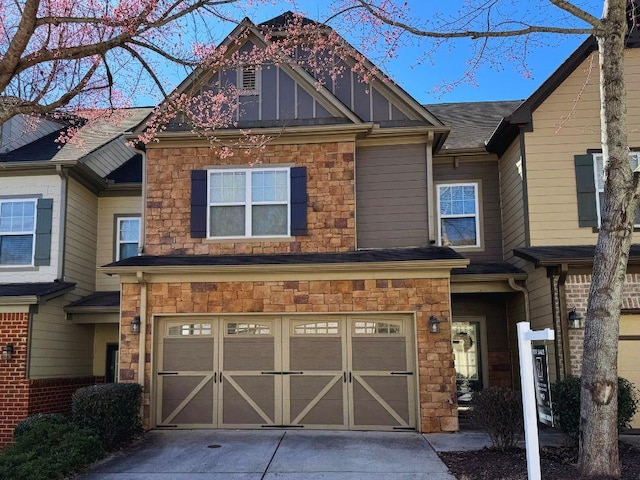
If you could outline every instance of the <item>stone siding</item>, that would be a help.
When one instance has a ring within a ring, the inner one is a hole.
[[[147,181],[145,253],[151,255],[186,254],[253,254],[338,252],[355,250],[355,183],[354,142],[295,145],[269,145],[262,151],[238,151],[232,156],[222,160],[215,150],[208,148],[149,148],[147,156]],[[278,240],[254,241],[250,240],[222,241],[190,237],[190,228],[191,171],[211,166],[249,167],[257,162],[261,164],[306,166],[308,203],[307,214],[308,235],[292,237],[284,241]]]
[[[458,429],[457,410],[455,399],[455,373],[450,335],[450,311],[448,278],[437,279],[296,281],[278,281],[206,283],[151,283],[148,288],[145,386],[144,411],[145,426],[149,428],[151,400],[149,393],[151,369],[150,355],[153,339],[151,319],[153,315],[190,313],[201,314],[245,313],[258,312],[275,314],[321,312],[331,313],[404,312],[415,312],[417,324],[418,373],[419,377],[420,426],[423,432],[454,431]],[[138,336],[131,333],[130,322],[140,311],[140,285],[123,283],[122,318],[120,352],[120,381],[137,381],[139,364]],[[440,333],[435,334],[428,333],[429,318],[432,314],[442,320]]]

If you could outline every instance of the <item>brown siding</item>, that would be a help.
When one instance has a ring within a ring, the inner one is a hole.
[[[454,294],[452,297],[452,313],[454,321],[457,317],[468,316],[483,316],[486,318],[487,335],[487,345],[489,352],[507,350],[509,346],[507,327],[506,302],[506,296],[503,294]]]
[[[457,167],[453,157],[442,157],[434,159],[434,180],[436,184],[442,182],[478,182],[481,196],[480,200],[482,216],[480,220],[481,247],[477,249],[459,249],[459,252],[472,260],[483,261],[497,261],[502,260],[502,232],[500,206],[500,195],[498,175],[498,164],[494,156],[487,155],[470,157],[458,157]]]
[[[500,191],[502,202],[502,220],[504,251],[504,259],[515,262],[519,267],[525,262],[513,256],[513,249],[525,246],[525,233],[523,172],[520,155],[519,136],[514,141],[501,158],[499,163]]]
[[[357,150],[356,190],[357,206],[357,234],[358,248],[379,248],[413,246],[423,246],[428,244],[426,169],[426,150],[424,144],[401,146],[362,147]]]

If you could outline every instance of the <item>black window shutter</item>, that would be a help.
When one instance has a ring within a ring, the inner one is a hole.
[[[207,230],[206,220],[207,214],[207,170],[193,170],[191,173],[191,220],[190,229],[192,238],[205,238]]]
[[[295,167],[290,169],[290,180],[291,212],[291,236],[307,235],[307,171],[306,167]]]
[[[579,223],[579,227],[598,227],[598,215],[596,203],[596,197],[597,193],[594,175],[594,159],[592,154],[574,155],[577,192]]]
[[[37,220],[35,234],[35,247],[34,266],[50,266],[52,231],[52,221],[53,199],[39,199],[37,202]]]

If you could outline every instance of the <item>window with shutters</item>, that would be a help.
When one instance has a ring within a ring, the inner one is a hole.
[[[290,235],[290,168],[259,168],[255,167],[251,169],[208,170],[208,237],[213,238],[280,237]]]
[[[606,179],[604,169],[604,157],[602,153],[594,153],[593,156],[595,186],[597,193],[595,200],[596,200],[596,209],[598,217],[598,227],[601,222],[601,207],[604,201],[604,184]],[[629,157],[630,165],[632,170],[636,170],[640,164],[640,152],[630,152]],[[634,224],[634,228],[640,228],[640,208],[636,210]]]
[[[37,199],[15,199],[0,200],[0,266],[30,266],[34,264],[36,224],[36,210]]]

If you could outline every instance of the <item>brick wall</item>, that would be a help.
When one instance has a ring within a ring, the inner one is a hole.
[[[145,253],[152,255],[179,254],[256,254],[312,252],[313,253],[355,250],[355,231],[354,142],[289,145],[270,145],[260,152],[254,149],[249,152],[238,151],[231,157],[222,160],[217,152],[209,148],[149,148],[147,156],[147,185]],[[257,161],[266,164],[293,164],[307,167],[307,178],[308,208],[307,213],[308,235],[295,237],[288,241],[256,241],[224,242],[190,237],[191,171],[213,165],[248,166]]]
[[[578,313],[585,317],[591,280],[591,275],[571,275],[567,277],[566,288],[566,304],[568,311],[575,306]],[[578,377],[581,373],[583,351],[584,329],[569,329],[569,351],[571,366],[571,374]],[[625,280],[625,284],[622,296],[622,309],[640,309],[640,274],[626,274]]]
[[[63,378],[39,379],[29,381],[28,415],[33,415],[39,413],[61,413],[68,416],[71,416],[71,398],[74,392],[80,388],[99,383],[104,383],[104,377],[91,377]]]
[[[489,386],[496,386],[510,388],[514,387],[511,372],[511,354],[508,350],[501,352],[488,352],[488,365],[489,369],[488,376],[488,380]]]
[[[450,311],[448,279],[420,279],[380,280],[237,282],[213,283],[157,283],[149,285],[147,307],[147,323],[144,413],[145,427],[149,426],[151,399],[148,392],[150,383],[152,334],[151,319],[153,314],[194,313],[241,313],[258,312],[281,313],[330,312],[416,312],[417,330],[420,418],[422,432],[454,431],[458,429],[457,408],[455,401],[455,373],[450,335]],[[123,284],[121,341],[120,346],[120,377],[122,381],[136,381],[139,367],[138,335],[131,335],[130,323],[140,307],[140,286],[136,284]],[[428,320],[432,314],[442,320],[440,334],[428,333]]]
[[[26,377],[27,351],[27,340],[29,320],[29,313],[0,313],[0,347],[3,348],[11,342],[14,346],[14,351],[11,360],[0,360],[0,445],[6,444],[11,441],[13,430],[16,424],[28,415],[28,402],[29,386]]]

